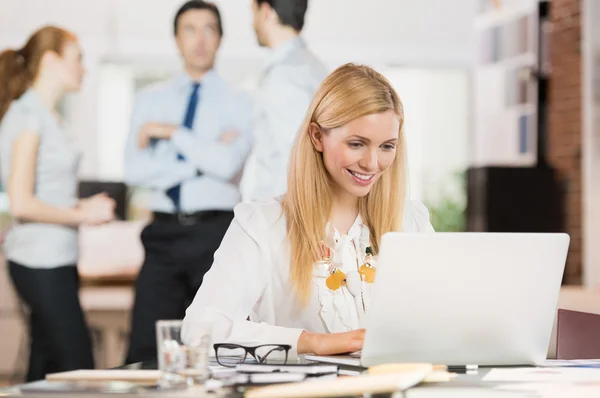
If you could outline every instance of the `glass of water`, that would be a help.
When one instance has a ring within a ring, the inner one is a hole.
[[[161,372],[161,378],[158,383],[162,387],[171,387],[202,384],[210,378],[209,357],[211,343],[210,328],[206,327],[202,329],[205,332],[200,337],[199,344],[192,346],[188,346],[184,344],[181,338],[182,320],[161,320],[156,322],[156,327],[158,358],[158,368]]]

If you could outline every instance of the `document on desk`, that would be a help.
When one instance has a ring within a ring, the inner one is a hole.
[[[488,382],[552,382],[559,383],[582,382],[596,382],[600,383],[600,369],[589,368],[561,367],[550,368],[546,367],[532,367],[528,368],[495,368],[491,370],[484,376],[482,380]]]
[[[338,373],[339,367],[332,365],[315,365],[305,364],[277,365],[255,364],[241,364],[236,366],[235,371],[243,373],[263,373],[280,372],[299,373],[311,375]]]
[[[522,390],[514,389],[502,390],[491,387],[478,387],[474,386],[470,387],[462,386],[437,386],[433,387],[422,387],[410,389],[403,394],[402,398],[535,398],[541,398],[531,394],[531,390]]]
[[[285,397],[289,398],[338,397],[354,396],[369,393],[373,394],[390,393],[406,390],[422,382],[430,371],[430,368],[422,370],[414,369],[416,371],[395,373],[370,375],[364,375],[352,377],[339,377],[334,379],[316,380],[311,382],[293,383],[264,387],[248,390],[245,394],[245,398],[278,398]]]
[[[536,383],[524,383],[504,384],[493,387],[498,391],[527,393],[526,397],[551,398],[559,398],[569,397],[585,398],[583,397],[596,398],[598,395],[598,390],[599,386],[595,384],[582,383],[578,384],[568,383],[549,383],[540,382]]]
[[[595,368],[600,368],[600,359],[592,359],[570,360],[553,360],[549,359],[544,362],[540,367],[572,367]]]

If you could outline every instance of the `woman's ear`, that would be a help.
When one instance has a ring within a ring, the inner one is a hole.
[[[53,65],[58,59],[59,58],[58,54],[53,51],[45,51],[42,56],[40,62],[40,69],[47,66],[48,65]]]
[[[312,121],[309,125],[308,129],[308,133],[315,149],[319,152],[323,152],[323,142],[322,144],[323,135],[322,131],[320,127],[317,123],[313,122]]]
[[[40,70],[48,68],[52,69],[56,67],[56,64],[62,60],[62,57],[57,53],[53,51],[49,50],[42,55],[39,68]]]

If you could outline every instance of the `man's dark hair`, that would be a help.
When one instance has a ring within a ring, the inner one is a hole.
[[[188,11],[193,10],[207,10],[213,13],[217,20],[219,34],[222,38],[223,34],[222,22],[220,12],[218,8],[215,4],[201,0],[192,0],[188,1],[180,7],[175,16],[173,25],[174,29],[174,34],[177,35],[179,20],[182,14]]]
[[[282,25],[289,26],[298,32],[300,32],[304,25],[305,15],[308,5],[308,0],[256,0],[258,5],[266,3],[276,12]]]

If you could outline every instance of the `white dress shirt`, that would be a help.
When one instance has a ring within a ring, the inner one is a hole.
[[[287,190],[287,172],[290,152],[296,135],[306,115],[308,108],[317,89],[327,74],[327,69],[307,48],[302,38],[298,36],[284,43],[273,50],[262,72],[255,95],[254,126],[254,145],[245,172],[244,191],[244,200],[258,201],[280,196]]]
[[[231,210],[242,199],[239,187],[239,176],[250,151],[252,140],[252,105],[249,98],[222,79],[215,70],[211,70],[202,78],[193,128],[189,129],[182,126],[192,88],[193,81],[185,72],[168,81],[145,88],[137,95],[132,113],[131,128],[126,147],[125,162],[125,181],[130,185],[145,187],[152,190],[148,206],[153,211],[171,212],[175,210],[172,200],[164,193],[172,187],[181,183],[181,212],[191,212],[205,210]],[[149,121],[180,126],[170,140],[158,140],[155,144],[143,149],[137,147],[137,138],[141,127]],[[233,143],[222,143],[219,138],[228,130],[238,131],[239,136]],[[186,158],[182,161],[177,159],[178,152]]]
[[[312,293],[306,308],[299,308],[290,279],[290,257],[285,218],[279,201],[274,199],[269,201],[250,203],[245,202],[234,207],[235,217],[214,257],[214,261],[192,303],[187,309],[183,325],[183,339],[188,344],[197,344],[206,325],[211,324],[213,341],[243,344],[288,344],[292,346],[292,356],[296,353],[298,339],[303,330],[320,333],[332,333],[349,331],[364,327],[364,314],[368,311],[370,284],[360,282],[349,290],[346,285],[334,291],[328,289],[324,283],[330,272],[317,262],[314,266]],[[333,236],[336,241],[332,260],[346,275],[349,281],[352,274],[361,263],[363,243],[365,226],[359,216],[346,236],[333,231]],[[404,232],[433,232],[427,209],[419,202],[407,201],[403,225]]]

